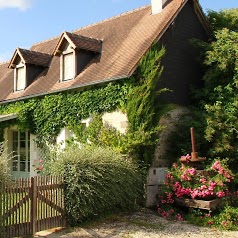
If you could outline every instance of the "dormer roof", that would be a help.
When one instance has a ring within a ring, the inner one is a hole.
[[[52,58],[52,55],[34,51],[25,49],[17,48],[14,53],[12,58],[8,66],[10,68],[15,68],[16,63],[20,56],[21,62],[22,60],[24,64],[29,64],[41,66],[45,67],[49,67],[50,62]]]
[[[70,44],[73,49],[81,49],[88,50],[93,52],[98,53],[101,51],[102,45],[102,41],[97,39],[96,39],[81,35],[67,32],[63,32],[55,48],[53,53],[54,55],[58,55],[61,53],[65,40]]]

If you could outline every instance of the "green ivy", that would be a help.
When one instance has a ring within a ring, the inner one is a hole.
[[[125,110],[127,114],[129,122],[128,126],[128,130],[126,134],[122,134],[114,128],[107,126],[103,126],[102,117],[99,113],[94,115],[88,128],[84,128],[80,125],[77,125],[72,129],[76,132],[77,140],[83,143],[89,142],[103,146],[109,146],[114,148],[121,153],[128,154],[143,167],[150,164],[154,156],[154,150],[159,138],[159,134],[161,129],[158,124],[160,113],[157,100],[159,94],[165,91],[166,89],[157,90],[158,81],[162,72],[163,68],[160,63],[165,52],[165,48],[158,49],[158,45],[155,44],[141,60],[136,74],[131,77],[130,81],[133,86],[129,88],[127,95],[127,104],[125,104]]]
[[[128,97],[128,103],[126,109],[128,117],[129,122],[128,135],[127,137],[128,141],[128,148],[131,156],[140,160],[137,162],[148,165],[150,164],[154,156],[155,147],[158,142],[159,136],[161,129],[159,125],[159,111],[158,95],[168,90],[163,88],[164,89],[157,90],[158,82],[160,78],[161,74],[163,70],[163,66],[161,66],[161,60],[165,53],[165,47],[158,48],[158,44],[154,44],[151,48],[145,55],[140,62],[137,73],[133,78],[135,86],[130,90]]]
[[[124,109],[128,92],[131,85],[130,80],[126,79],[119,82],[115,82],[100,86],[96,86],[88,90],[72,93],[68,92],[49,95],[41,98],[36,98],[14,103],[5,104],[0,106],[0,114],[17,113],[18,117],[16,121],[7,121],[1,123],[1,130],[12,125],[16,124],[23,129],[29,129],[32,134],[37,134],[40,141],[43,141],[51,139],[55,137],[59,134],[61,128],[68,126],[72,128],[80,124],[82,119],[88,118],[93,113],[109,112],[119,108]]]
[[[62,127],[68,127],[75,133],[79,141],[87,142],[87,139],[96,144],[104,145],[113,147],[124,153],[128,153],[139,161],[144,163],[149,164],[153,155],[154,148],[157,142],[160,129],[158,126],[158,102],[156,102],[158,95],[164,91],[164,89],[158,91],[156,87],[163,69],[160,62],[165,52],[164,48],[154,44],[141,60],[136,73],[130,78],[98,86],[94,86],[81,91],[65,92],[53,94],[18,102],[0,105],[0,114],[17,113],[18,119],[0,123],[0,128],[3,136],[3,129],[12,125],[16,124],[22,129],[27,129],[33,134],[37,135],[39,142],[51,141],[54,142]],[[113,128],[104,128],[101,119],[102,113],[116,110],[117,108],[127,113],[129,123],[127,135],[122,135]],[[94,122],[90,127],[86,129],[81,125],[81,120],[89,117],[94,115]]]

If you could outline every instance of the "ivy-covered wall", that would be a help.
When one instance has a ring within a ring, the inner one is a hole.
[[[113,82],[106,85],[98,86],[84,91],[76,92],[66,92],[45,96],[41,98],[35,98],[24,101],[2,105],[0,107],[0,114],[17,113],[18,117],[16,121],[14,120],[0,123],[1,129],[16,124],[23,129],[28,129],[33,134],[37,134],[40,140],[47,140],[56,136],[59,134],[61,128],[67,126],[72,128],[81,122],[82,119],[88,118],[91,114],[111,111],[117,108],[125,108],[128,91],[131,86],[130,79],[117,82]]]
[[[0,114],[16,113],[18,115],[17,119],[0,123],[1,136],[5,127],[17,124],[20,129],[28,129],[32,134],[36,134],[39,142],[50,141],[54,141],[62,127],[68,127],[80,138],[90,137],[93,142],[92,135],[98,137],[101,133],[102,129],[101,116],[103,112],[111,112],[118,109],[126,113],[129,121],[128,132],[126,135],[122,135],[114,130],[113,128],[109,128],[106,133],[104,129],[103,139],[94,142],[99,143],[120,148],[123,152],[128,153],[140,161],[148,163],[153,154],[150,150],[154,150],[154,147],[158,138],[158,131],[157,123],[158,109],[155,102],[157,97],[163,90],[157,91],[156,86],[162,70],[160,63],[161,59],[165,53],[165,49],[155,44],[142,59],[137,70],[136,74],[129,78],[123,80],[111,82],[104,85],[99,85],[80,91],[64,92],[12,103],[0,105]],[[97,118],[87,130],[81,126],[81,120],[93,115]]]

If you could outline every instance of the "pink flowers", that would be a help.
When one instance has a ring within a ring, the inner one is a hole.
[[[180,213],[174,212],[171,205],[174,204],[175,198],[187,198],[207,200],[211,200],[217,198],[222,198],[228,196],[238,196],[238,191],[235,195],[228,190],[228,184],[233,178],[232,172],[228,168],[224,162],[217,160],[207,169],[201,171],[196,169],[196,168],[184,165],[173,164],[173,165],[170,171],[166,176],[165,182],[161,189],[159,200],[160,205],[158,211],[163,217],[168,218],[176,218],[176,220],[181,220],[183,219]],[[214,224],[210,217],[210,213],[202,217],[211,220],[208,222],[209,226]]]
[[[166,194],[163,202],[168,201],[173,201],[172,194],[176,197],[180,198],[184,197],[196,199],[207,199],[205,200],[213,199],[217,197],[220,198],[228,195],[227,191],[226,193],[227,186],[226,182],[229,182],[232,177],[231,173],[228,168],[222,165],[219,160],[212,163],[211,169],[214,171],[213,174],[208,172],[204,173],[198,172],[195,168],[186,166],[182,166],[180,167],[176,164],[174,164],[171,170],[167,175],[165,185],[171,190],[169,199]],[[210,169],[205,171],[211,171]]]
[[[40,170],[43,170],[43,166],[39,166],[38,169],[38,170],[42,171]]]
[[[191,159],[191,157],[188,153],[186,156],[181,156],[181,159],[185,159],[188,164]]]
[[[174,209],[171,209],[167,211],[163,210],[159,207],[158,206],[158,211],[161,216],[165,218],[170,218],[173,214],[175,212]]]
[[[176,215],[177,220],[182,221],[183,219],[182,215],[179,213]]]
[[[159,214],[163,217],[167,219],[170,219],[174,218],[179,221],[182,221],[183,219],[181,214],[179,213],[176,214],[175,210],[171,208],[171,209],[166,210],[162,209],[159,205],[157,209],[157,210]]]
[[[174,192],[176,197],[185,197],[190,195],[191,193],[191,189],[189,188],[183,188],[181,184],[178,182],[176,182],[174,188]]]
[[[218,159],[218,161],[214,162],[212,166],[211,165],[211,169],[216,171],[221,175],[223,175],[226,179],[227,183],[228,182],[232,181],[230,180],[233,179],[233,176],[231,176],[230,172],[226,170],[222,167],[221,163]]]
[[[214,225],[214,221],[210,220],[209,222],[208,220],[208,225]]]
[[[224,197],[226,195],[224,191],[220,191],[216,193],[216,196],[219,197]]]
[[[207,179],[203,177],[199,179],[199,182],[203,184],[205,184],[207,181]]]
[[[196,169],[194,168],[190,168],[186,170],[185,170],[181,176],[181,180],[184,181],[186,180],[191,181],[192,180],[192,176],[196,175]]]
[[[33,165],[35,166],[35,170],[38,174],[42,173],[42,172],[44,168],[44,160],[40,159],[39,162],[39,164],[37,165]]]

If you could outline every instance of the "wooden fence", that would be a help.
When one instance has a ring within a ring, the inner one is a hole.
[[[64,205],[64,192],[63,179],[59,177],[55,177],[49,176],[45,177],[35,177],[23,179],[19,179],[15,181],[8,187],[3,187],[0,193],[0,237],[10,238],[17,236],[22,236],[35,233],[35,232],[56,227],[60,227],[65,226]]]

